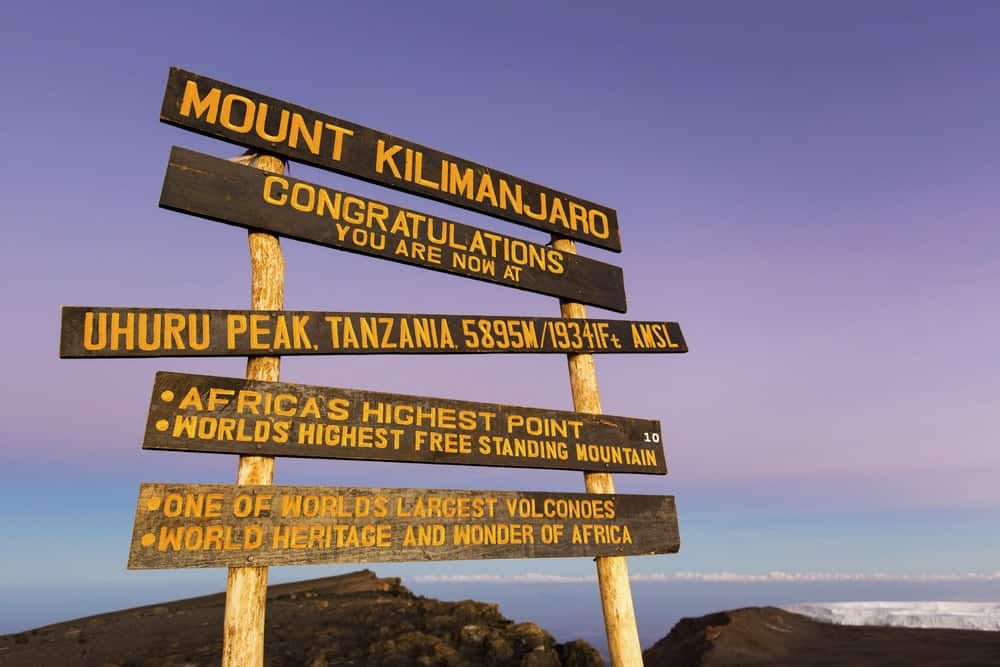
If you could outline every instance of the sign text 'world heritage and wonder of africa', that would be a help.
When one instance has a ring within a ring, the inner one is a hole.
[[[136,357],[373,354],[588,353],[685,353],[688,349],[679,325],[673,322],[497,316],[309,311],[269,311],[67,306],[62,309],[60,356],[64,358],[113,358]]]
[[[140,486],[128,565],[130,569],[267,565],[587,556],[615,556],[675,553],[680,546],[673,496],[430,489],[201,485],[147,483]]]
[[[617,252],[622,248],[615,210],[415,143],[268,96],[176,68],[170,69],[161,111],[161,120],[176,126],[375,183],[497,217]]]
[[[624,312],[627,306],[621,268],[593,259],[421,213],[180,148],[172,148],[160,200],[161,207],[251,229],[260,230],[303,241],[400,262]]]
[[[143,444],[143,448],[252,455],[329,458],[406,462],[666,474],[660,422],[652,420],[307,385],[163,372],[158,372],[155,379]]]

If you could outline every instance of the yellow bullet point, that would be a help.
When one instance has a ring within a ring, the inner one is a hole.
[[[174,393],[170,390],[166,390],[161,393],[161,399],[165,402],[171,402],[174,398]]]
[[[148,501],[147,507],[149,511],[155,511],[159,509],[160,505],[160,499],[157,497],[151,497]]]
[[[152,533],[147,533],[141,538],[141,542],[144,547],[148,547],[152,546],[155,542],[155,537]]]
[[[159,419],[155,425],[157,430],[162,432],[167,430],[169,426],[168,420],[164,419]]]

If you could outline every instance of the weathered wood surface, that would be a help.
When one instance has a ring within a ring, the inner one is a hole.
[[[143,444],[144,449],[430,463],[667,474],[659,421],[534,408],[285,383],[257,382],[243,379],[159,372],[155,379]]]
[[[537,293],[568,298],[619,312],[626,312],[626,299],[621,268],[584,257],[566,254],[552,248],[284,176],[269,174],[225,160],[176,147],[172,148],[160,198],[160,207],[220,222],[274,233],[285,237]]]
[[[204,485],[145,483],[140,488],[128,565],[129,569],[228,566],[411,561],[661,554],[677,552],[679,545],[674,499],[670,496],[585,494],[507,491],[327,487]]]
[[[599,588],[612,667],[630,667],[643,664],[626,558],[616,555],[599,557],[595,559]],[[566,355],[574,409],[583,413],[602,414],[602,408],[593,356],[588,353],[571,353]],[[586,492],[601,494],[615,494],[614,477],[608,472],[592,472],[584,472]],[[587,317],[584,306],[578,302],[562,300],[560,304],[560,314],[565,318],[571,318],[584,322]],[[553,236],[551,245],[567,253],[576,254],[575,243],[570,239]]]
[[[160,116],[161,121],[203,134],[290,158],[311,165],[483,213],[615,251],[622,249],[615,210],[400,138],[233,85],[176,68],[170,68]]]
[[[268,571],[266,567],[242,565],[228,570],[223,625],[223,642],[222,667],[262,667],[264,659],[264,633]],[[250,307],[257,310],[281,310],[284,306],[284,275],[285,263],[279,240],[276,236],[251,229],[247,236],[250,270]],[[270,485],[274,480],[274,458],[253,455],[239,457],[237,472],[237,485]],[[246,376],[249,380],[278,381],[280,373],[280,358],[276,356],[255,356],[247,357]],[[238,158],[242,163],[273,174],[283,174],[285,164],[275,156],[249,154]]]
[[[269,311],[67,306],[62,309],[60,352],[62,358],[183,357],[207,356],[373,354],[459,354],[580,352],[603,353],[683,353],[689,351],[678,323],[668,322],[594,319],[585,320],[533,317],[314,311]]]

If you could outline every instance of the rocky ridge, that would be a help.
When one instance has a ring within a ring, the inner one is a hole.
[[[472,601],[446,602],[414,595],[395,578],[380,578],[365,569],[355,573],[269,587],[265,640],[266,666],[326,667],[355,666],[390,667],[603,667],[604,663],[598,651],[582,640],[559,645],[549,633],[534,623],[516,623],[500,615],[497,605]],[[48,665],[75,665],[99,667],[194,667],[220,664],[224,595],[217,594],[88,617],[0,637],[0,663],[8,667],[38,667]]]
[[[670,633],[644,652],[645,667],[721,667],[725,666],[782,667],[984,667],[1000,664],[1000,632],[948,629],[925,629],[873,626],[847,626],[825,623],[773,607],[755,607],[715,613],[700,617],[683,619],[674,626]]]

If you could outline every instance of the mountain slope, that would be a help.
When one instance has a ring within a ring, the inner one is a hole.
[[[903,667],[982,667],[1000,664],[1000,632],[941,629],[921,629],[890,627],[844,626],[823,623],[773,607],[741,609],[681,620],[666,636],[644,652],[645,667],[717,667],[737,665],[779,667],[884,667],[897,665]]]
[[[558,645],[548,633],[533,623],[514,623],[501,615],[496,606],[472,601],[446,602],[415,596],[395,578],[380,579],[369,570],[346,575],[272,586],[268,590],[265,641],[265,662],[269,667],[291,665],[307,667],[437,665],[445,667],[469,667],[483,665],[529,667],[604,667],[597,650],[581,641]],[[33,667],[73,665],[101,667],[194,667],[220,664],[224,594],[217,594],[88,617],[0,637],[0,663],[6,667]]]

